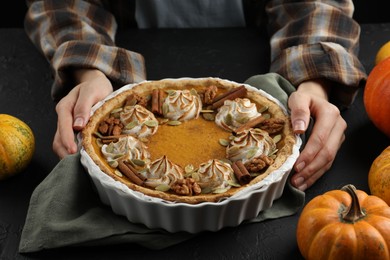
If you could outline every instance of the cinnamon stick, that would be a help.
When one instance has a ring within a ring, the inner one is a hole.
[[[213,103],[218,101],[223,98],[224,98],[228,95],[239,90],[243,88],[245,88],[245,86],[241,85],[243,86],[240,86],[236,88],[234,88],[214,98]]]
[[[134,172],[135,175],[143,181],[146,181],[147,178],[140,174],[136,169],[136,168],[133,167],[133,164],[127,161],[123,161],[128,168],[130,168],[131,171]]]
[[[120,171],[134,183],[141,186],[143,185],[144,181],[140,179],[137,173],[137,171],[133,171],[123,160],[120,160],[118,163],[118,167]]]
[[[163,113],[162,108],[165,97],[165,92],[161,89],[159,89],[159,101],[158,99],[159,104],[158,109],[159,107],[159,115],[163,115]]]
[[[241,162],[243,161],[237,161],[232,164],[232,166],[233,170],[236,177],[241,185],[243,185],[249,183],[251,179],[250,173],[248,171],[245,167],[245,165]]]
[[[245,86],[241,86],[237,88],[235,88],[217,97],[216,98],[213,102],[212,107],[212,109],[216,109],[222,106],[226,100],[233,100],[237,98],[245,97],[247,93],[247,88],[246,90]]]
[[[254,118],[245,123],[236,129],[234,132],[236,134],[247,129],[253,128],[257,125],[263,122],[266,119],[261,115],[259,116]]]
[[[161,111],[160,104],[160,100],[159,95],[160,97],[160,93],[159,89],[153,89],[152,92],[152,113],[160,114],[160,109]]]

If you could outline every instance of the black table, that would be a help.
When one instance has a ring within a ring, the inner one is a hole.
[[[231,228],[227,228],[215,233],[207,232],[181,244],[159,251],[150,250],[134,245],[123,245],[94,248],[70,248],[46,251],[34,254],[22,255],[18,254],[18,246],[28,207],[30,197],[34,189],[50,172],[59,160],[52,151],[51,145],[56,125],[55,105],[50,96],[50,89],[52,82],[51,72],[48,64],[27,38],[22,29],[0,29],[0,112],[13,115],[23,120],[30,125],[36,136],[36,152],[30,165],[25,171],[10,179],[0,182],[0,259],[119,259],[123,258],[148,259],[232,259],[301,259],[296,243],[295,232],[299,214],[289,217]],[[117,40],[119,45],[143,53],[146,59],[148,79],[213,76],[241,82],[252,75],[266,73],[269,65],[269,49],[268,42],[263,33],[255,29],[202,29],[180,30],[148,30],[120,32]],[[352,107],[342,113],[349,126],[346,132],[346,140],[340,150],[332,168],[306,193],[306,201],[329,190],[337,189],[348,183],[354,184],[357,188],[368,192],[367,175],[372,161],[389,143],[389,139],[376,129],[367,117],[362,101],[363,89]],[[362,28],[360,57],[368,72],[372,69],[376,52],[381,45],[390,39],[390,24],[363,24]]]

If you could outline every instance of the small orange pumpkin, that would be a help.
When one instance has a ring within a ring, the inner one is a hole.
[[[373,162],[369,171],[368,178],[369,189],[371,194],[379,197],[385,201],[390,206],[390,146],[383,150],[379,156],[375,158]]]
[[[31,128],[25,123],[19,119],[10,115],[4,114],[0,114],[0,180],[5,179],[22,171],[31,161],[35,148],[35,139]]]
[[[363,100],[366,111],[369,117],[375,126],[389,137],[390,137],[390,119],[389,121],[390,110],[390,57],[378,63],[372,70],[369,74],[366,83],[364,91],[364,95]]]
[[[353,185],[346,185],[340,190],[335,190],[329,191],[312,199],[304,208],[299,219],[296,233],[298,246],[303,257],[308,260],[313,259],[319,260],[324,259],[330,259],[334,260],[339,259],[390,259],[390,207],[381,199],[377,197],[356,189]]]

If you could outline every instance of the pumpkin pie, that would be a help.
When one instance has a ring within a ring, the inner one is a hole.
[[[130,88],[116,93],[105,100],[94,112],[82,133],[82,147],[103,173],[124,184],[131,190],[167,201],[194,204],[205,202],[219,202],[258,183],[280,167],[292,153],[296,138],[292,130],[289,116],[280,105],[263,94],[258,90],[250,86],[216,78],[204,78],[200,79],[169,79],[154,81],[147,81],[134,85]]]

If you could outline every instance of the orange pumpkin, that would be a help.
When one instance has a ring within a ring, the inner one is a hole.
[[[390,58],[386,58],[375,66],[368,76],[364,92],[364,97],[363,99],[367,114],[375,126],[389,137],[390,137],[390,121],[389,117],[390,113]]]
[[[35,141],[33,133],[29,126],[18,118],[4,114],[0,114],[0,180],[5,179],[18,173],[24,169],[28,165],[32,158],[35,148]]]
[[[312,199],[304,208],[299,219],[296,233],[298,246],[303,257],[308,260],[313,259],[319,260],[324,259],[330,259],[334,260],[339,259],[390,259],[390,207],[381,199],[375,196],[369,195],[363,191],[357,189],[352,185],[346,185],[340,190],[335,190],[329,191]]]
[[[373,162],[369,171],[368,180],[369,188],[371,194],[379,197],[385,201],[390,206],[390,146],[389,146],[383,150],[379,156]]]

